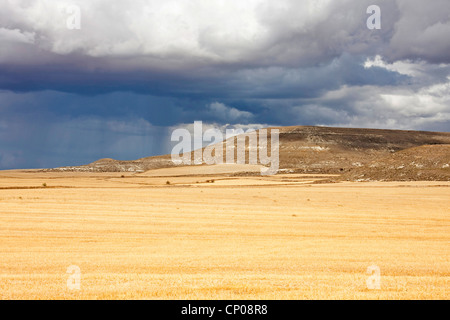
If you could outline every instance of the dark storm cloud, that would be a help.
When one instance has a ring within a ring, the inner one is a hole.
[[[319,66],[297,68],[275,67],[232,70],[199,70],[194,74],[188,73],[176,75],[172,73],[130,71],[124,72],[113,72],[106,70],[95,71],[78,69],[74,71],[66,70],[66,64],[59,67],[51,66],[32,69],[14,66],[0,66],[0,71],[3,76],[0,80],[0,86],[4,89],[20,92],[52,90],[82,94],[100,94],[118,91],[131,91],[137,93],[158,96],[186,97],[195,99],[222,98],[278,98],[309,97],[316,96],[327,90],[335,89],[342,85],[394,85],[407,81],[407,76],[381,68],[376,68],[367,69],[363,67],[364,59],[359,56],[352,56],[345,54],[327,63]]]
[[[359,56],[376,53],[386,47],[399,14],[396,5],[390,1],[380,1],[384,6],[383,20],[385,28],[373,32],[365,28],[367,1],[313,1],[309,2],[287,1],[278,4],[262,1],[248,2],[239,15],[226,16],[227,10],[217,8],[218,4],[211,2],[210,6],[186,5],[181,2],[170,2],[164,6],[154,1],[146,16],[142,11],[141,2],[131,3],[117,2],[115,10],[98,6],[93,1],[81,3],[82,23],[81,30],[66,30],[64,6],[48,6],[48,1],[39,1],[35,3],[24,2],[20,5],[7,4],[1,14],[0,35],[3,44],[0,56],[0,88],[18,91],[53,90],[90,94],[121,90],[128,90],[163,95],[208,95],[210,89],[214,96],[234,89],[232,81],[243,72],[262,76],[261,81],[253,78],[252,87],[274,86],[266,79],[273,70],[281,72],[297,69],[308,77],[312,66],[319,72],[344,53]],[[160,11],[158,27],[150,18]],[[363,82],[373,78],[359,75]],[[133,12],[133,16],[122,14],[127,10]],[[230,5],[229,10],[239,9],[237,5]],[[287,86],[298,84],[289,80]]]
[[[382,10],[382,30],[368,30],[365,24],[368,16],[366,10],[372,1],[281,1],[276,3],[265,1],[250,1],[244,5],[230,4],[224,7],[213,1],[208,6],[172,1],[165,3],[154,1],[149,3],[138,1],[131,3],[119,1],[107,6],[105,1],[80,1],[81,30],[69,30],[65,27],[68,16],[64,9],[71,3],[56,4],[50,1],[6,3],[1,10],[0,35],[2,46],[0,53],[0,88],[17,91],[53,90],[83,94],[95,94],[119,91],[131,91],[153,95],[204,98],[300,97],[304,95],[316,95],[344,84],[351,85],[394,85],[399,78],[385,70],[369,70],[361,68],[361,60],[379,54],[387,61],[394,61],[399,57],[403,59],[420,59],[437,63],[448,62],[448,37],[438,36],[427,30],[445,31],[448,25],[448,1],[433,0],[437,5],[424,5],[417,1],[377,1]],[[420,33],[421,46],[413,43],[415,37],[406,30],[426,30]],[[420,16],[416,4],[427,16]]]

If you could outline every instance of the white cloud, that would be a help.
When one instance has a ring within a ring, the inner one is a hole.
[[[397,61],[393,63],[386,63],[380,55],[376,55],[376,56],[371,58],[367,58],[364,64],[364,68],[368,69],[374,67],[384,68],[384,69],[406,75],[413,76],[419,75],[420,71],[417,69],[426,64],[424,61],[418,63],[414,63],[410,61]]]
[[[417,90],[406,87],[377,87],[373,86],[355,87],[343,87],[337,90],[327,92],[323,97],[315,99],[320,107],[310,112],[315,114],[326,113],[322,117],[327,123],[344,127],[364,127],[394,129],[410,129],[442,131],[448,131],[450,124],[450,78],[447,82],[426,86]],[[339,109],[333,107],[340,104]]]
[[[9,28],[23,35],[22,40],[30,41],[34,34],[36,49],[59,54],[79,53],[92,57],[145,57],[141,65],[161,66],[162,60],[167,62],[166,67],[170,67],[174,60],[185,64],[200,63],[252,63],[262,65],[293,65],[302,66],[313,63],[327,62],[345,52],[353,54],[370,54],[381,53],[391,60],[414,58],[437,60],[448,60],[450,22],[448,15],[450,4],[447,0],[432,0],[432,4],[423,1],[379,0],[378,4],[382,11],[382,29],[374,32],[365,28],[366,8],[373,3],[368,0],[319,1],[315,0],[296,1],[292,0],[269,1],[265,0],[232,1],[212,0],[177,1],[141,0],[128,1],[112,0],[86,0],[70,1],[38,0],[34,1],[17,0],[0,2],[0,27]],[[64,9],[75,4],[81,8],[81,30],[67,30],[66,23],[70,15]]]
[[[429,87],[423,88],[417,92],[413,93],[413,92],[395,94],[381,94],[380,96],[389,107],[397,111],[400,115],[408,117],[432,118],[435,116],[434,120],[439,120],[436,118],[440,118],[443,120],[450,120],[450,82],[433,85]]]
[[[412,80],[418,82],[418,80],[424,80],[433,76],[440,77],[440,80],[444,80],[443,76],[446,72],[450,72],[450,64],[440,63],[442,64],[430,64],[423,60],[419,60],[413,61],[408,59],[396,61],[392,63],[389,63],[384,60],[382,56],[377,55],[374,57],[368,57],[364,63],[364,68],[369,69],[373,67],[377,67],[385,69],[394,72],[405,75],[410,76]],[[439,80],[435,78],[430,80],[434,81]],[[435,72],[440,71],[442,72]]]
[[[245,111],[241,111],[233,107],[226,106],[225,104],[217,102],[209,104],[208,109],[209,113],[220,120],[232,122],[241,121],[245,121],[249,120],[253,117],[252,113]]]
[[[42,36],[39,47],[62,55],[79,50],[90,56],[150,55],[158,57],[182,56],[223,60],[227,60],[239,56],[242,52],[264,40],[264,31],[255,14],[257,7],[261,1],[253,0],[242,2],[224,2],[219,0],[201,1],[145,1],[139,0],[131,2],[104,0],[55,1],[47,0],[32,1],[19,0],[0,4],[2,23],[7,24],[19,25],[26,30],[32,30]],[[65,23],[70,16],[65,9],[74,3],[81,8],[81,30],[68,30]]]

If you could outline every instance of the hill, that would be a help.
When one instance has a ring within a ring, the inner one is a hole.
[[[342,178],[348,180],[391,180],[395,179],[406,180],[450,180],[447,166],[450,162],[449,150],[450,140],[450,133],[375,129],[340,128],[307,126],[276,127],[280,132],[279,138],[280,144],[280,169],[285,172],[306,173],[337,173],[342,174]],[[174,167],[170,155],[166,155],[127,161],[122,161],[110,159],[102,159],[87,165],[75,167],[65,167],[54,169],[60,171],[120,172],[144,172],[152,169]]]
[[[381,159],[375,160],[363,167],[352,170],[342,176],[342,179],[353,181],[355,180],[364,181],[376,180],[379,181],[414,181],[418,180],[437,181],[450,181],[450,145],[424,145],[426,146],[415,147],[400,151]]]

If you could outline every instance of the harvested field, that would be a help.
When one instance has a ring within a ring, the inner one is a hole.
[[[143,173],[98,173],[76,172],[0,171],[0,299],[322,299],[448,299],[450,272],[450,206],[450,182],[348,182],[315,184],[311,182],[329,179],[327,175],[284,174],[273,176],[231,176],[248,169],[240,168],[234,172],[209,169],[192,174],[191,168],[175,168]],[[69,290],[67,267],[77,265],[81,271],[81,290]],[[380,267],[380,290],[367,289],[367,268],[372,265]]]

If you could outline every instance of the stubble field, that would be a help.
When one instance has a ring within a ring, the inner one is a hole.
[[[293,175],[230,177],[218,172],[183,172],[178,168],[172,176],[169,168],[147,174],[49,172],[1,171],[0,177],[0,299],[448,299],[450,272],[450,182],[391,182],[311,184],[319,176]],[[380,290],[367,289],[367,267],[377,265],[380,270]],[[77,265],[81,271],[80,290],[71,290],[66,284],[71,275],[66,272],[70,265]]]

